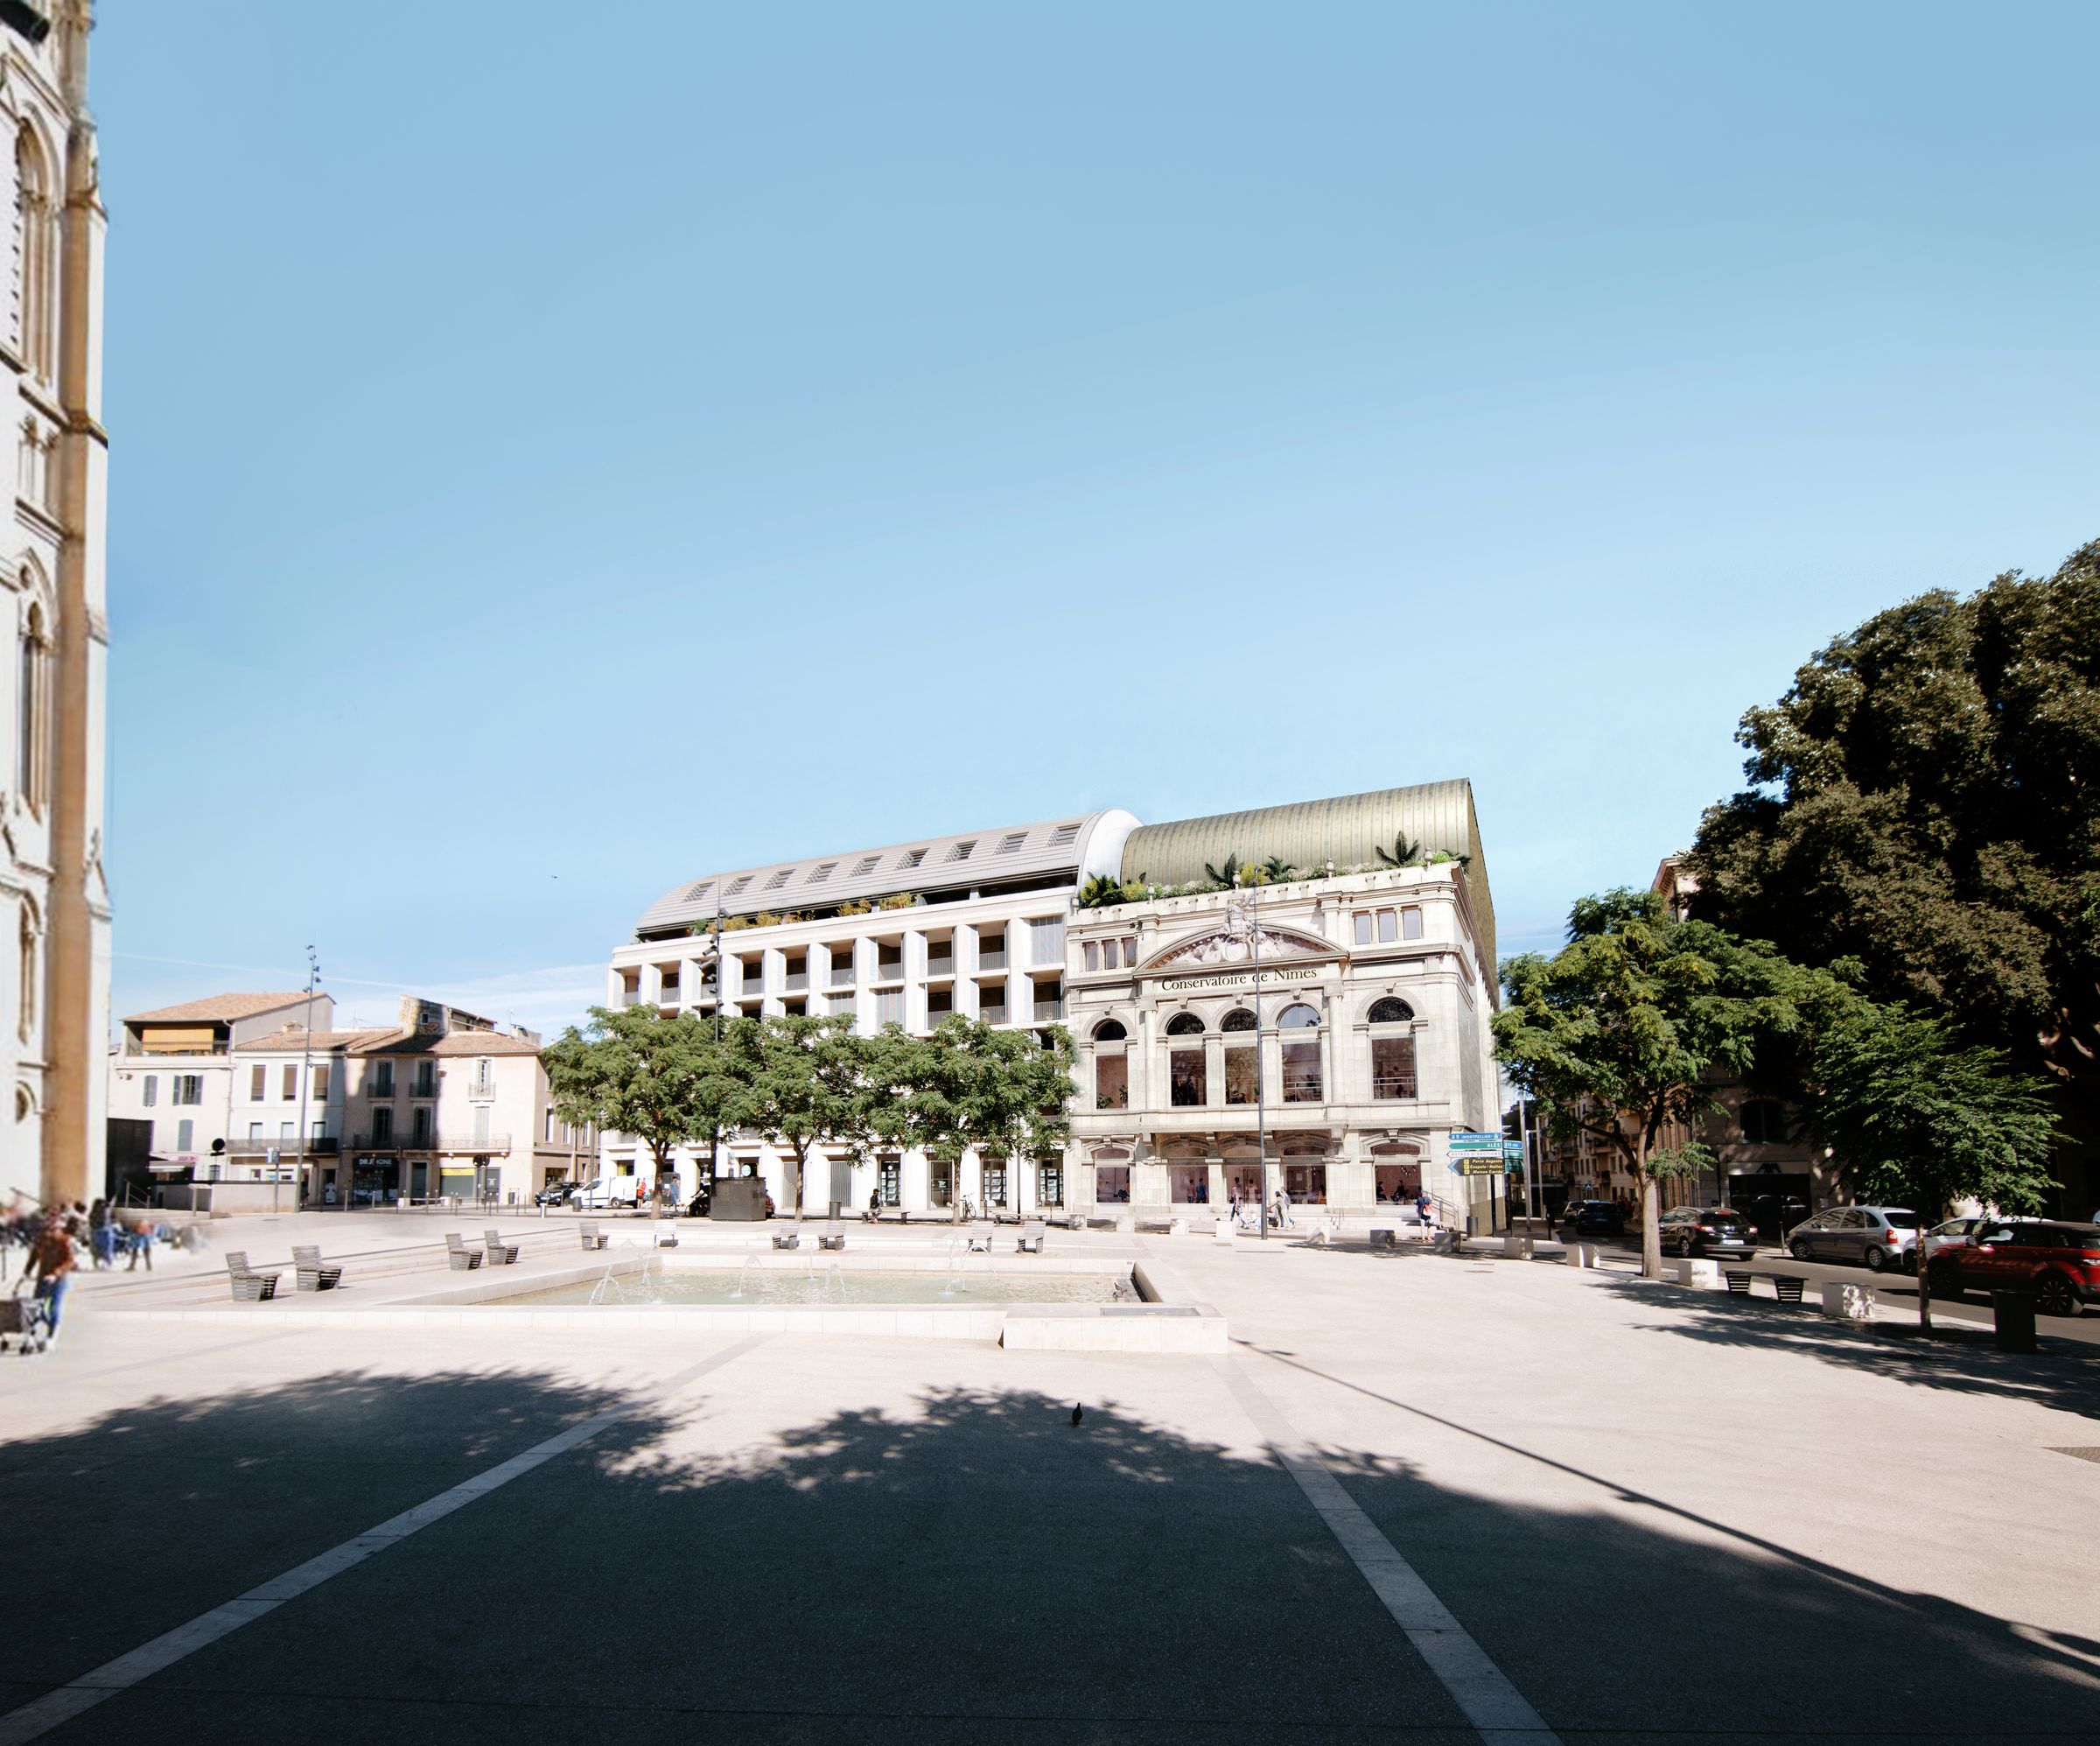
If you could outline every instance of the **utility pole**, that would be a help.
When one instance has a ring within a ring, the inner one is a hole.
[[[1249,893],[1249,908],[1242,912],[1250,937],[1252,961],[1254,1014],[1256,1021],[1256,1082],[1257,1123],[1257,1160],[1260,1201],[1257,1226],[1261,1239],[1266,1242],[1269,1233],[1270,1202],[1269,1190],[1270,1179],[1265,1132],[1265,1047],[1262,993],[1258,911],[1258,885],[1248,877],[1243,867],[1234,872],[1234,880]]]
[[[722,1041],[724,982],[723,972],[721,936],[724,916],[718,894],[718,907],[711,930],[713,958],[714,1000],[713,1031],[718,1050]],[[718,1118],[710,1128],[709,1187],[710,1206],[714,1183],[719,1175],[719,1146],[721,1132]]]
[[[313,945],[305,947],[309,965],[301,1076],[298,1155],[302,1170],[308,1161],[307,1114],[311,1075],[313,1002],[318,978],[318,960]],[[282,1164],[271,1167],[273,1216],[279,1210],[279,1187],[282,1178]],[[349,1195],[346,1193],[345,1204],[347,1208]]]

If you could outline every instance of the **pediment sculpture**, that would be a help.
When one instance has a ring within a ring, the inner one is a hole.
[[[1334,950],[1325,943],[1264,929],[1257,932],[1224,930],[1188,942],[1154,961],[1150,969],[1167,969],[1229,967],[1252,964],[1256,937],[1262,959],[1265,962],[1327,953]]]

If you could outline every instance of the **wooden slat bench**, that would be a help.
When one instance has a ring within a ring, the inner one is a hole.
[[[600,1231],[594,1222],[584,1222],[578,1226],[582,1249],[592,1252],[606,1249],[608,1240],[607,1235]]]
[[[1751,1296],[1753,1281],[1760,1277],[1772,1281],[1779,1302],[1801,1303],[1806,1280],[1801,1276],[1748,1268],[1723,1268],[1723,1273],[1728,1292],[1732,1295]]]
[[[772,1246],[776,1250],[794,1250],[799,1248],[800,1239],[799,1232],[788,1231],[772,1235]]]
[[[1047,1230],[1043,1221],[1031,1221],[1023,1226],[1017,1243],[1017,1252],[1042,1253]]]
[[[274,1297],[280,1270],[259,1271],[250,1266],[246,1252],[228,1252],[226,1258],[234,1300],[237,1301],[262,1301]]]
[[[521,1252],[517,1245],[503,1243],[499,1230],[486,1227],[484,1234],[484,1243],[488,1262],[493,1266],[504,1266],[515,1264]]]
[[[484,1259],[483,1252],[467,1248],[460,1233],[452,1232],[446,1234],[445,1241],[451,1266],[455,1271],[467,1271],[480,1267]]]
[[[344,1269],[341,1266],[329,1266],[322,1262],[318,1245],[294,1246],[292,1252],[297,1272],[297,1291],[315,1292],[335,1288],[340,1283]]]

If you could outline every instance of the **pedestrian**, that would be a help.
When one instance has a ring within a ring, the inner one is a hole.
[[[118,1238],[113,1212],[106,1198],[98,1197],[88,1213],[89,1240],[94,1270],[107,1271],[114,1266]]]
[[[149,1273],[152,1272],[152,1253],[153,1232],[148,1224],[142,1223],[130,1225],[125,1232],[125,1245],[129,1258],[126,1271],[136,1271],[142,1258]]]
[[[867,1209],[866,1220],[871,1224],[878,1222],[881,1203],[879,1187],[872,1189]]]
[[[62,1213],[53,1213],[45,1223],[33,1244],[18,1284],[36,1276],[36,1296],[46,1307],[49,1339],[55,1342],[63,1302],[71,1273],[76,1264],[74,1245]]]
[[[1292,1228],[1290,1201],[1286,1190],[1280,1188],[1276,1191],[1275,1203],[1276,1223],[1279,1230]]]

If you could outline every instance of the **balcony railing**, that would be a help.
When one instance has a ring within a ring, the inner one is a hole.
[[[809,977],[806,971],[787,973],[782,985],[787,992],[799,992],[807,991],[809,986]]]
[[[980,947],[977,956],[977,964],[980,971],[1004,971],[1008,966],[1007,954],[1004,948],[987,950]]]
[[[261,1159],[275,1147],[285,1160],[300,1154],[300,1144],[298,1139],[249,1137],[229,1137],[226,1143],[226,1153],[228,1157]],[[340,1150],[340,1137],[311,1133],[306,1141],[307,1154],[317,1156],[336,1155]]]
[[[661,988],[658,1004],[665,1006],[676,1006],[681,1004],[682,996],[680,988],[676,985],[670,985]]]
[[[929,978],[953,976],[955,969],[955,959],[952,954],[934,955],[930,953],[927,958],[926,973]]]
[[[829,971],[829,985],[832,987],[851,987],[855,981],[855,970],[850,964],[842,965],[835,964]]]
[[[1004,1004],[997,1006],[980,1006],[979,1019],[987,1025],[1003,1025],[1008,1021],[1008,1009]]]
[[[1054,998],[1046,999],[1039,998],[1033,1003],[1033,1017],[1036,1021],[1060,1021],[1063,1016],[1061,999]]]
[[[892,961],[878,961],[876,968],[874,980],[879,983],[901,982],[904,978],[903,961],[900,958]]]
[[[511,1138],[508,1134],[461,1135],[456,1133],[421,1134],[412,1130],[408,1133],[369,1134],[360,1133],[354,1136],[349,1148],[354,1151],[388,1152],[419,1152],[477,1155],[507,1153],[511,1150]]]

